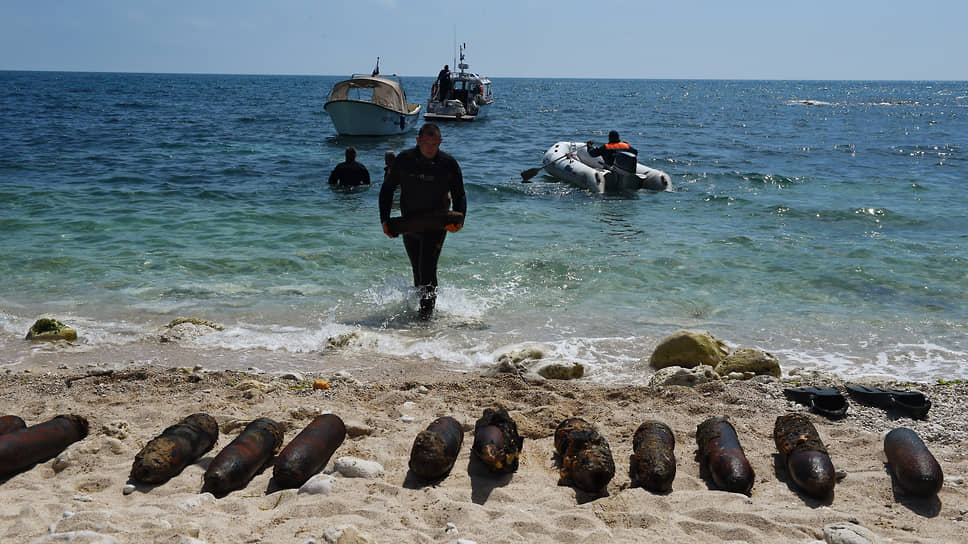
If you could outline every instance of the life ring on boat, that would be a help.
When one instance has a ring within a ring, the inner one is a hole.
[[[438,91],[438,83],[436,80],[432,85],[431,94],[432,98],[436,96]]]

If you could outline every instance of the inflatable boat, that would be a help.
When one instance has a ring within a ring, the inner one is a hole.
[[[585,143],[561,141],[551,146],[543,156],[543,168],[550,174],[569,183],[589,190],[597,194],[608,193],[634,192],[643,189],[658,191],[671,191],[671,179],[668,173],[639,164],[635,155],[628,152],[616,153],[613,166],[606,166],[601,157],[594,157],[589,154]]]

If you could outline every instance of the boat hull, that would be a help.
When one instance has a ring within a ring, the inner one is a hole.
[[[342,135],[355,136],[379,136],[403,134],[413,129],[417,124],[422,108],[418,105],[406,113],[392,110],[366,101],[350,100],[334,100],[326,103],[324,107],[331,119],[338,133]]]
[[[543,168],[551,175],[564,181],[598,194],[609,193],[627,193],[645,189],[657,191],[671,191],[671,179],[667,173],[636,163],[634,172],[626,171],[616,167],[608,168],[600,157],[591,157],[585,143],[561,141],[551,146],[543,156]]]
[[[431,100],[428,102],[426,110],[423,117],[428,120],[469,121],[479,120],[486,118],[489,107],[493,100],[479,105],[475,114],[469,114],[465,105],[455,100],[447,101],[457,104],[449,104]]]

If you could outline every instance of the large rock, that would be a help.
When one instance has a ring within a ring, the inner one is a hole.
[[[769,353],[755,348],[742,348],[736,350],[725,357],[722,363],[715,367],[716,372],[723,377],[734,372],[745,374],[762,375],[768,375],[779,378],[781,374],[780,366],[776,357]]]
[[[216,323],[192,317],[188,318],[182,318],[181,317],[173,320],[167,325],[159,337],[159,341],[165,343],[173,343],[190,341],[209,333],[224,330],[223,326]]]
[[[648,383],[649,387],[678,386],[693,387],[700,384],[720,380],[720,375],[715,372],[711,366],[707,365],[702,365],[692,368],[686,368],[675,366],[668,367],[658,370],[650,379]]]
[[[569,364],[567,363],[546,362],[534,365],[530,371],[546,379],[553,379],[564,380],[579,379],[584,376],[584,366],[577,362]]]
[[[671,366],[679,366],[685,368],[690,368],[701,365],[709,365],[714,367],[721,363],[729,352],[727,346],[720,340],[714,337],[708,332],[703,332],[680,330],[660,341],[650,358],[649,364],[654,368],[660,369]]]
[[[76,330],[68,327],[56,319],[48,318],[41,318],[36,321],[27,333],[26,340],[43,341],[54,341],[59,340],[74,341],[78,338]]]
[[[534,343],[527,343],[514,346],[510,346],[502,349],[498,356],[496,365],[485,370],[482,374],[487,377],[493,377],[504,373],[520,375],[535,374],[535,369],[546,364],[542,360],[551,347],[542,344]]]

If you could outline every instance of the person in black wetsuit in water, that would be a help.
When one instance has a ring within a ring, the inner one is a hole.
[[[393,162],[379,193],[379,213],[384,232],[391,237],[396,237],[387,229],[395,191],[400,188],[400,214],[405,218],[452,209],[466,215],[466,198],[461,170],[456,160],[449,154],[439,149],[442,141],[440,130],[435,124],[427,123],[420,128],[416,141],[416,147],[402,151]],[[422,318],[429,318],[432,314],[436,304],[437,265],[447,231],[456,232],[463,227],[459,225],[448,225],[445,229],[403,234],[403,240],[413,271],[414,285],[418,290],[420,301],[419,313]]]
[[[345,187],[349,187],[363,185],[370,185],[370,176],[368,171],[365,166],[356,161],[356,149],[352,147],[347,147],[345,151],[345,162],[339,163],[333,170],[330,175],[328,182],[331,185],[335,185]]]

